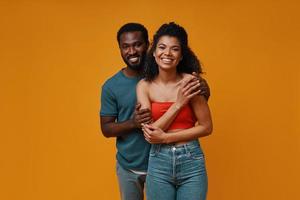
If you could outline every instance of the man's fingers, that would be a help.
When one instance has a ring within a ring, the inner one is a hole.
[[[136,111],[136,114],[140,115],[146,113],[152,113],[149,111],[151,110],[147,108],[145,109],[140,109]]]
[[[202,90],[200,90],[200,95],[206,95],[206,89]]]
[[[199,78],[199,74],[195,72],[193,72],[192,75],[198,78]]]
[[[148,124],[152,122],[152,118],[150,116],[149,118],[145,118],[138,121],[141,125],[143,123],[144,124]]]
[[[140,102],[139,104],[138,102],[135,107],[135,110],[139,110],[141,106]]]
[[[201,87],[200,85],[201,90],[208,90],[208,85],[205,79],[202,78],[200,81]]]
[[[136,115],[136,121],[140,122],[141,123],[143,121],[147,121],[152,119],[152,115],[150,114],[145,114],[141,115]]]
[[[153,115],[149,112],[145,112],[143,113],[138,113],[136,114],[140,117],[138,118],[145,118],[150,117]]]

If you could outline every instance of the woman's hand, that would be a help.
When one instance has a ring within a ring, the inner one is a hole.
[[[180,86],[177,95],[176,104],[176,108],[181,108],[189,102],[193,97],[201,92],[200,87],[200,83],[199,78],[195,75],[185,74],[184,78],[180,81]]]
[[[167,134],[161,129],[157,127],[151,125],[145,124],[143,124],[142,129],[144,134],[145,140],[152,144],[156,144],[167,143]]]

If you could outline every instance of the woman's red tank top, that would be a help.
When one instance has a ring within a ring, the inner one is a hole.
[[[192,109],[190,105],[188,104],[187,104],[180,110],[176,117],[171,124],[168,129],[168,130],[181,129],[185,129],[189,128],[194,127],[196,120]],[[151,108],[152,116],[154,120],[155,121],[161,117],[169,108],[174,102],[152,102],[151,104]]]

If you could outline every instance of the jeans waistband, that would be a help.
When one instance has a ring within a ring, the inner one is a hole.
[[[189,154],[194,151],[197,149],[199,149],[200,152],[202,152],[202,149],[198,140],[195,140],[191,141],[181,145],[171,144],[153,144],[151,148],[150,155],[151,156],[156,155],[159,153],[165,153],[169,154],[171,152],[176,152],[176,155],[183,154]]]
[[[184,144],[180,144],[178,145],[174,143],[168,144],[155,144],[155,146],[159,146],[161,148],[174,148],[172,147],[180,148],[184,148],[196,146],[200,146],[200,144],[198,140],[193,140],[191,141],[190,141]]]

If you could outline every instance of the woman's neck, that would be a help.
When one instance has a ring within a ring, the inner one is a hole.
[[[156,79],[157,81],[162,83],[164,84],[177,83],[180,79],[180,75],[178,74],[176,70],[169,71],[159,70],[159,73]]]

